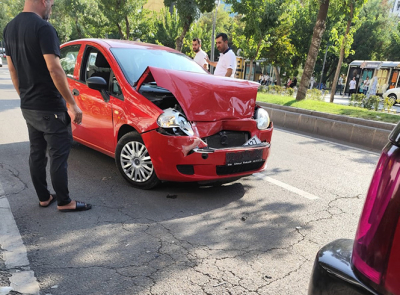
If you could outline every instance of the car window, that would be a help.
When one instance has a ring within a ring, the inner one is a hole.
[[[73,78],[73,75],[77,60],[77,58],[81,45],[72,45],[64,47],[60,50],[60,59],[61,65],[65,72],[67,76]]]
[[[93,47],[88,47],[84,55],[84,59],[82,64],[83,66],[81,72],[81,79],[84,83],[89,77],[100,77],[104,78],[106,82],[110,85],[110,80],[111,68],[108,62],[102,53],[97,49]]]
[[[152,66],[160,68],[194,72],[206,74],[206,71],[192,59],[181,53],[170,52],[163,50],[144,49],[122,48],[110,48],[111,51],[115,57],[125,76],[132,86],[138,80],[148,66]]]

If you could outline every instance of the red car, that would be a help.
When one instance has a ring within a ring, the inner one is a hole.
[[[400,295],[400,122],[388,137],[390,141],[383,150],[371,182],[354,241],[346,239],[336,240],[323,247],[318,253],[314,265],[308,293],[310,295],[320,295],[349,294],[353,295],[368,294]]]
[[[74,140],[115,158],[117,167],[126,180],[136,187],[146,189],[152,188],[162,181],[201,182],[227,182],[262,170],[268,157],[273,126],[266,111],[256,105],[258,83],[242,80],[213,76],[192,60],[178,51],[165,47],[137,42],[116,40],[84,39],[66,43],[61,46],[61,63],[67,75],[70,88],[77,103],[83,112],[83,120],[81,125],[72,124],[72,128]]]

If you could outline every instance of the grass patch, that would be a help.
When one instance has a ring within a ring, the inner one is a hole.
[[[296,101],[293,97],[269,94],[262,93],[258,93],[257,97],[257,101],[270,103],[274,104],[294,107],[302,109],[310,110],[332,114],[343,115],[352,117],[385,122],[397,124],[400,120],[400,115],[391,114],[349,106],[340,105],[332,103],[318,101],[312,100],[306,100]]]

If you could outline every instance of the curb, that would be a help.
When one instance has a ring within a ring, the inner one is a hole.
[[[366,148],[381,150],[387,144],[389,135],[396,125],[391,123],[380,122],[345,116],[330,114],[307,110],[291,107],[278,105],[262,102],[256,102],[261,106],[268,111],[274,125],[288,129],[326,137],[332,139],[340,140],[352,144],[359,145]]]

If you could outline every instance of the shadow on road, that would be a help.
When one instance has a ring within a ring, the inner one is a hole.
[[[206,278],[216,285],[218,278],[242,272],[248,264],[257,261],[258,256],[268,251],[277,251],[284,256],[287,248],[303,239],[296,229],[300,222],[292,214],[305,205],[281,201],[272,203],[265,195],[248,198],[245,193],[253,187],[237,182],[217,187],[200,187],[196,184],[166,183],[154,190],[146,191],[133,188],[119,175],[113,159],[79,144],[74,144],[69,160],[70,196],[93,204],[93,210],[79,213],[57,213],[55,205],[45,209],[39,207],[29,177],[26,159],[18,158],[3,164],[13,168],[2,172],[3,177],[10,170],[9,182],[28,183],[24,186],[8,185],[6,191],[22,236],[27,248],[31,266],[40,281],[42,292],[54,294],[144,294],[148,294],[149,288],[167,293],[173,281],[181,285],[182,294],[187,293],[191,286],[199,285],[198,281],[178,281],[187,276]],[[268,267],[243,272],[242,276],[265,284],[263,277],[267,277]],[[1,146],[0,158],[6,150],[11,151],[19,144],[18,150],[28,150],[27,142]],[[56,284],[58,288],[49,289]]]

